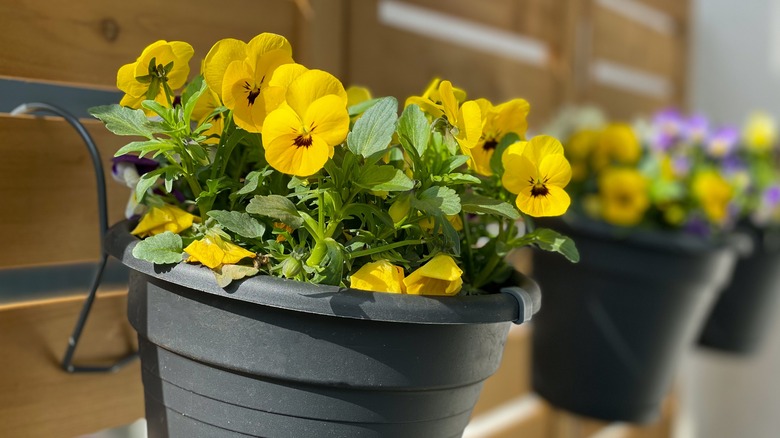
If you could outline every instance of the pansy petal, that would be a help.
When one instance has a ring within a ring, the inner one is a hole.
[[[495,117],[493,121],[494,129],[503,134],[513,132],[521,136],[525,135],[527,128],[527,116],[530,110],[530,105],[526,100],[517,98],[501,104],[494,108],[495,113]]]
[[[330,146],[334,146],[340,144],[346,137],[349,130],[350,119],[343,99],[335,95],[329,95],[318,99],[310,105],[303,118],[303,122],[306,129],[320,137]]]
[[[286,64],[292,64],[293,60],[291,56],[288,52],[281,50],[273,50],[257,56],[255,59],[249,58],[254,74],[253,82],[257,87],[267,86],[270,81],[275,70],[280,66]]]
[[[184,250],[189,255],[188,262],[198,262],[212,269],[214,269],[222,265],[222,261],[224,257],[224,251],[209,238],[207,237],[200,240],[196,240],[189,244]]]
[[[539,174],[547,185],[554,185],[562,188],[566,186],[571,179],[572,173],[570,164],[566,159],[563,154],[551,154],[542,159],[541,163],[539,165]]]
[[[530,139],[523,153],[528,157],[531,162],[539,164],[545,156],[552,154],[564,154],[563,146],[556,138],[546,135],[539,135]]]
[[[531,192],[532,186],[529,186],[518,194],[516,201],[517,207],[524,213],[534,217],[540,217],[559,216],[565,213],[570,204],[570,197],[562,188],[555,186],[547,186],[548,193],[545,195],[533,195]]]
[[[459,131],[458,137],[459,143],[467,148],[473,148],[479,140],[482,134],[482,115],[478,104],[473,101],[466,101],[461,107],[459,113],[458,127]]]
[[[242,61],[246,58],[247,52],[247,44],[242,41],[228,38],[218,41],[210,50],[206,56],[203,63],[203,76],[209,88],[219,94],[222,99],[223,87],[222,82],[229,65],[235,61]]]
[[[168,75],[168,85],[174,90],[181,88],[185,84],[190,72],[189,62],[195,52],[191,45],[185,42],[177,41],[169,42],[174,58],[174,68]]]
[[[405,288],[403,282],[404,274],[403,269],[390,263],[387,259],[374,262],[371,262],[364,265],[356,272],[350,276],[350,287],[356,289],[379,292],[396,293],[403,293]]]
[[[296,144],[299,134],[287,134],[278,137],[265,146],[265,157],[269,164],[275,169],[283,173],[302,177],[309,176],[317,172],[322,168],[329,158],[329,147],[324,141],[316,136],[311,137],[311,144],[308,146],[300,146]]]
[[[270,113],[266,118],[263,125],[263,136],[264,142],[268,143],[272,142],[277,138],[284,135],[293,135],[297,136],[302,129],[303,123],[297,113],[287,104],[282,104],[281,106]]]
[[[417,96],[410,96],[405,103],[405,107],[413,104],[418,106],[424,112],[435,118],[441,117],[444,114],[442,106],[436,104],[432,101],[426,98],[421,97]]]
[[[518,194],[530,187],[538,180],[539,176],[538,168],[524,155],[515,153],[505,153],[502,160],[504,168],[504,172],[502,176],[502,183],[505,188],[512,193]],[[522,148],[521,142],[515,143],[518,148]]]
[[[469,163],[471,168],[481,175],[486,176],[492,176],[493,174],[490,164],[495,148],[485,148],[485,142],[480,142],[474,147],[469,150],[471,159]]]
[[[306,110],[313,102],[321,97],[331,94],[336,95],[343,99],[345,107],[346,106],[347,96],[343,86],[337,78],[329,73],[319,70],[309,70],[301,75],[291,83],[288,89],[286,97],[286,102],[299,114],[305,114]]]
[[[259,56],[274,50],[281,50],[287,53],[291,58],[292,54],[292,48],[288,40],[283,36],[277,34],[265,32],[256,36],[247,44],[247,56],[251,58]]]
[[[445,116],[446,116],[452,125],[457,125],[458,119],[458,103],[454,94],[452,85],[450,81],[442,81],[439,86],[439,98],[440,98]]]

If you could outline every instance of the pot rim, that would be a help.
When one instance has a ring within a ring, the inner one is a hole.
[[[577,236],[622,244],[664,252],[682,254],[701,254],[724,250],[738,250],[745,245],[745,236],[738,233],[729,233],[709,239],[698,237],[679,231],[667,231],[637,228],[624,228],[615,226],[579,215],[567,214],[561,218],[553,220],[557,229],[564,234],[570,235],[576,241]]]
[[[372,292],[334,286],[318,285],[264,275],[259,275],[231,283],[226,289],[218,286],[211,271],[207,268],[182,262],[176,264],[158,265],[135,258],[132,254],[133,247],[141,240],[129,233],[130,225],[128,219],[114,224],[106,233],[104,243],[105,251],[131,269],[154,278],[209,294],[245,302],[251,305],[260,305],[313,314],[346,318],[389,322],[423,324],[484,324],[509,322],[522,323],[538,310],[539,287],[533,280],[522,274],[518,274],[519,284],[515,287],[501,289],[502,293],[468,296],[442,297]]]

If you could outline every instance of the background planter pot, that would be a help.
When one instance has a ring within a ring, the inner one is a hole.
[[[135,259],[130,253],[137,240],[127,233],[127,224],[121,222],[110,230],[105,243],[109,252],[131,268],[128,316],[139,337],[149,437],[218,436],[317,437],[461,437],[485,379],[495,372],[499,364],[510,323],[530,316],[534,295],[538,304],[538,287],[528,279],[513,294],[503,293],[482,296],[437,298],[351,291],[259,276],[221,290],[207,269],[185,264],[161,267]]]
[[[591,222],[577,222],[575,226],[559,226],[560,231],[574,239],[581,254],[581,263],[572,265],[562,258],[540,252],[535,254],[535,277],[544,291],[545,308],[534,318],[533,343],[533,388],[555,406],[580,414],[610,421],[648,422],[656,417],[681,354],[693,343],[716,296],[730,274],[735,260],[735,253],[727,245],[711,246],[685,235],[633,232],[622,237],[614,237],[616,229]]]
[[[739,259],[730,282],[721,294],[704,327],[699,340],[699,344],[715,349],[742,354],[755,353],[759,348],[772,319],[777,313],[776,308],[780,294],[780,244],[777,240],[779,236],[754,229],[746,233],[753,240],[753,251],[746,257]]]

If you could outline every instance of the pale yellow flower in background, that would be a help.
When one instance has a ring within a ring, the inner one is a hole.
[[[393,293],[405,293],[404,278],[404,272],[403,268],[395,265],[386,260],[367,263],[363,266],[350,277],[350,288],[369,291]]]
[[[218,144],[224,128],[224,118],[222,113],[217,114],[209,118],[213,111],[221,106],[218,95],[212,89],[207,89],[197,101],[192,113],[192,119],[198,122],[199,126],[205,123],[210,123],[211,127],[202,134],[208,138],[203,142],[207,144]]]
[[[640,222],[650,205],[648,190],[648,181],[640,172],[633,168],[608,168],[599,176],[600,213],[604,220],[615,225],[624,226],[633,226]]]
[[[766,151],[772,148],[777,141],[777,124],[775,119],[767,113],[757,112],[750,115],[744,127],[743,134],[743,140],[748,149],[758,152]]]
[[[642,150],[639,140],[631,126],[625,123],[611,123],[601,132],[595,149],[593,155],[593,164],[596,169],[600,169],[615,162],[622,164],[634,164],[639,160]]]
[[[152,206],[137,225],[130,233],[142,237],[153,236],[168,231],[170,231],[177,234],[191,227],[197,217],[175,206],[166,204],[160,207]]]
[[[194,241],[183,250],[189,255],[187,262],[198,262],[212,269],[216,269],[220,268],[224,265],[235,264],[246,258],[255,258],[256,254],[241,247],[231,242],[224,240],[216,235],[208,235],[200,240]]]
[[[347,96],[348,100],[347,102],[347,106],[350,107],[369,100],[373,98],[370,91],[368,88],[359,86],[352,85],[346,89]]]
[[[564,145],[565,156],[569,159],[572,169],[572,180],[577,181],[581,181],[588,177],[588,160],[591,154],[595,150],[600,135],[599,131],[591,129],[585,129],[579,131],[572,135]]]
[[[449,296],[456,295],[462,287],[463,282],[462,277],[463,272],[457,265],[453,258],[449,255],[439,254],[417,269],[404,279],[407,294],[422,295],[432,295]]]
[[[697,173],[692,184],[692,190],[694,195],[702,207],[708,220],[716,224],[722,224],[728,216],[728,206],[733,197],[734,191],[731,185],[717,172],[713,170],[708,170]]]

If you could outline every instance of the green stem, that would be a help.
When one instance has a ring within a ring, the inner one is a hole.
[[[474,280],[473,273],[473,265],[472,238],[469,224],[467,221],[466,213],[461,210],[461,219],[465,237],[466,243],[465,248],[466,256],[464,261],[466,270],[466,276],[470,279]]]
[[[422,240],[405,240],[382,246],[349,253],[349,257],[352,259],[387,251],[397,248],[410,245],[417,245],[425,242]]]

